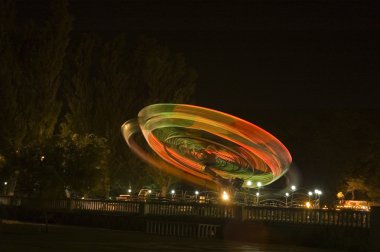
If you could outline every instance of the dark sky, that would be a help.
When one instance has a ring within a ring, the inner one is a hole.
[[[379,108],[379,94],[373,90],[380,78],[379,69],[379,42],[380,16],[376,5],[360,1],[310,1],[306,0],[290,1],[202,1],[198,0],[186,1],[135,1],[109,0],[96,4],[91,1],[73,0],[71,7],[75,17],[75,28],[82,31],[125,32],[132,34],[147,34],[154,37],[174,51],[183,53],[191,66],[195,68],[199,74],[199,84],[197,92],[198,103],[204,105],[225,110],[240,111],[243,116],[252,109],[289,108],[340,108],[344,107]]]
[[[74,17],[74,28],[76,32],[94,32],[109,35],[124,32],[133,39],[140,35],[146,35],[156,38],[159,43],[166,45],[174,52],[183,53],[188,63],[198,72],[199,78],[196,94],[196,104],[228,112],[259,125],[276,135],[288,147],[304,179],[304,183],[313,183],[317,186],[323,183],[335,184],[336,177],[328,175],[332,167],[330,160],[332,156],[315,149],[310,139],[319,134],[326,138],[329,133],[328,122],[334,128],[345,126],[344,122],[322,121],[330,111],[339,111],[370,112],[371,119],[378,114],[380,107],[380,97],[376,87],[380,82],[379,60],[380,52],[380,8],[376,1],[300,0],[225,1],[211,0],[174,0],[170,1],[124,0],[70,0],[70,11]],[[325,143],[335,145],[334,150],[344,152],[340,145],[345,143],[337,141]],[[341,139],[350,138],[350,132],[346,128],[347,135],[340,136]],[[299,129],[300,135],[294,132]]]
[[[271,0],[255,1],[179,0],[167,1],[140,1],[105,0],[95,5],[93,1],[73,0],[70,7],[75,19],[75,30],[80,31],[94,31],[106,34],[125,32],[132,37],[142,34],[154,37],[173,51],[183,53],[190,65],[195,68],[199,75],[196,97],[197,104],[231,113],[257,124],[277,136],[289,149],[300,172],[300,183],[329,188],[333,191],[339,171],[330,172],[345,161],[345,151],[350,151],[357,143],[349,144],[338,141],[325,143],[334,146],[329,152],[315,146],[313,142],[318,142],[315,136],[319,134],[324,138],[328,138],[330,131],[324,122],[324,115],[330,111],[350,111],[375,109],[378,113],[380,106],[379,92],[374,88],[379,84],[380,76],[379,65],[380,47],[380,9],[373,2],[355,1],[316,0],[312,1],[277,1]],[[341,135],[340,139],[350,138],[350,131],[342,129],[348,135]],[[341,123],[332,121],[332,128],[341,127]],[[340,152],[334,155],[328,154],[333,151]]]

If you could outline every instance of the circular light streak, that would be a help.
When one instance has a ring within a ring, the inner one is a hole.
[[[259,187],[273,182],[283,175],[288,169],[291,163],[291,155],[284,145],[271,134],[257,126],[234,116],[218,111],[198,106],[182,104],[155,104],[143,108],[138,115],[138,119],[132,119],[123,124],[122,129],[123,136],[131,149],[141,158],[153,166],[170,174],[197,185],[214,189],[230,185],[247,186],[247,181]],[[137,142],[138,133],[142,133],[153,154]]]

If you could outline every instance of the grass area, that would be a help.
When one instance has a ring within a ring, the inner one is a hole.
[[[93,252],[102,251],[268,251],[305,251],[309,252],[324,251],[332,251],[326,250],[314,249],[301,247],[264,244],[255,244],[218,240],[198,240],[185,238],[169,237],[150,235],[140,232],[125,231],[71,226],[49,225],[46,233],[45,225],[12,221],[3,221],[0,225],[0,252],[24,251],[28,252],[41,251],[89,251]]]

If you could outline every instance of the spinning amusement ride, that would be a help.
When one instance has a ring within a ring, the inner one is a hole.
[[[281,142],[268,132],[253,124],[237,117],[218,111],[198,106],[182,104],[154,104],[144,108],[138,113],[138,118],[129,120],[122,125],[122,133],[129,147],[142,159],[152,166],[169,174],[177,177],[194,185],[214,190],[218,190],[222,188],[230,188],[236,190],[258,184],[263,186],[271,183],[278,179],[289,169],[292,159],[288,150]],[[142,143],[141,133],[144,137],[146,144]]]

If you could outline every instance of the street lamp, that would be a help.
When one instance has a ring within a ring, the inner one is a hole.
[[[259,199],[260,193],[258,192],[256,192],[257,205],[259,205]]]
[[[195,195],[199,195],[199,191],[197,189],[195,192]]]
[[[4,183],[4,195],[7,195],[7,186],[8,182],[6,180]]]
[[[252,181],[250,180],[249,179],[246,183],[246,184],[248,187],[252,186]]]
[[[287,200],[289,196],[289,193],[287,191],[285,194],[286,206],[287,208]]]
[[[257,194],[256,192],[257,200],[257,204],[259,204],[260,189],[260,188],[262,185],[263,184],[259,181],[260,182],[257,182],[256,186],[257,184]]]
[[[309,191],[308,193],[309,199],[309,203],[311,201],[311,197],[313,194],[313,192]]]
[[[291,188],[292,193],[291,194],[291,208],[293,205],[293,195],[296,190],[296,186],[294,185],[292,185]]]
[[[132,191],[129,187],[128,192],[129,193],[133,192]]]
[[[322,191],[321,191],[317,189],[315,189],[314,192],[316,196],[316,202],[318,206],[319,209],[320,206],[320,195],[322,195]]]

